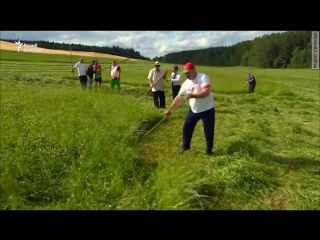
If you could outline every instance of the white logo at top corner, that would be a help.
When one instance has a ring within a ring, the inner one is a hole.
[[[20,51],[20,50],[23,46],[23,51],[26,52],[38,52],[36,53],[42,52],[42,49],[38,48],[38,45],[36,44],[31,44],[21,43],[20,40],[14,42],[18,45],[17,49],[19,53]]]
[[[17,43],[16,41],[14,42],[19,45],[18,46],[17,48],[19,53],[21,48],[23,44],[24,43],[20,43],[20,39]]]

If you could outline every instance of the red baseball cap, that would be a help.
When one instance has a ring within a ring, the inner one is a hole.
[[[190,63],[186,63],[184,66],[184,70],[180,73],[184,74],[188,73],[190,70],[195,69],[195,67],[193,63],[189,62]]]

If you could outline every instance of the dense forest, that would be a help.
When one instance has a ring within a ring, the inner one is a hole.
[[[155,58],[152,60],[170,63],[183,64],[189,61],[199,65],[216,66],[250,66],[260,68],[311,68],[311,31],[288,31],[290,32],[279,33],[275,33],[258,37],[253,40],[244,41],[228,47],[213,47],[205,49],[184,51],[171,53],[163,56]]]
[[[143,56],[137,51],[131,48],[121,48],[117,46],[110,47],[106,46],[102,47],[97,46],[93,46],[78,44],[71,44],[71,47],[72,51],[97,52],[96,53],[110,54],[118,56],[126,57],[130,58],[146,60],[150,60],[151,59]],[[23,40],[20,39],[21,42],[28,44],[37,44],[38,46],[39,47],[48,49],[63,50],[69,50],[70,48],[69,43],[62,43],[52,42],[40,40],[35,41]],[[8,39],[0,39],[1,40],[14,43],[14,42],[20,40],[18,39],[14,40]]]

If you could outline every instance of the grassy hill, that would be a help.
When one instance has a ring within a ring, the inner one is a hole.
[[[181,130],[188,105],[183,106],[148,135],[143,135],[164,117],[163,110],[153,108],[152,98],[148,94],[138,105],[133,104],[148,90],[147,74],[154,63],[146,61],[127,61],[122,64],[122,92],[112,91],[109,86],[109,72],[103,71],[103,89],[99,91],[82,91],[77,79],[70,72],[70,56],[38,53],[21,53],[1,50],[1,94],[0,199],[0,209],[315,209],[319,209],[319,179],[320,167],[318,143],[319,137],[319,72],[310,70],[264,70],[248,68],[227,68],[197,67],[198,71],[208,74],[211,80],[216,106],[216,120],[214,157],[204,155],[205,143],[201,122],[196,128],[192,143],[192,151],[182,155],[176,155],[181,145]],[[248,70],[257,77],[256,93],[248,95],[244,84]],[[172,102],[170,84],[166,83],[167,106]],[[113,59],[100,57],[102,67],[108,66]],[[162,69],[168,69],[171,65],[163,64]],[[92,57],[83,56],[87,63]]]

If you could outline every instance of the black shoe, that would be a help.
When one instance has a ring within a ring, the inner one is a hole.
[[[213,152],[211,150],[210,152],[206,152],[206,155],[211,156],[213,155]]]
[[[188,149],[181,149],[178,153],[178,154],[182,154],[186,151],[190,150],[190,148]]]

